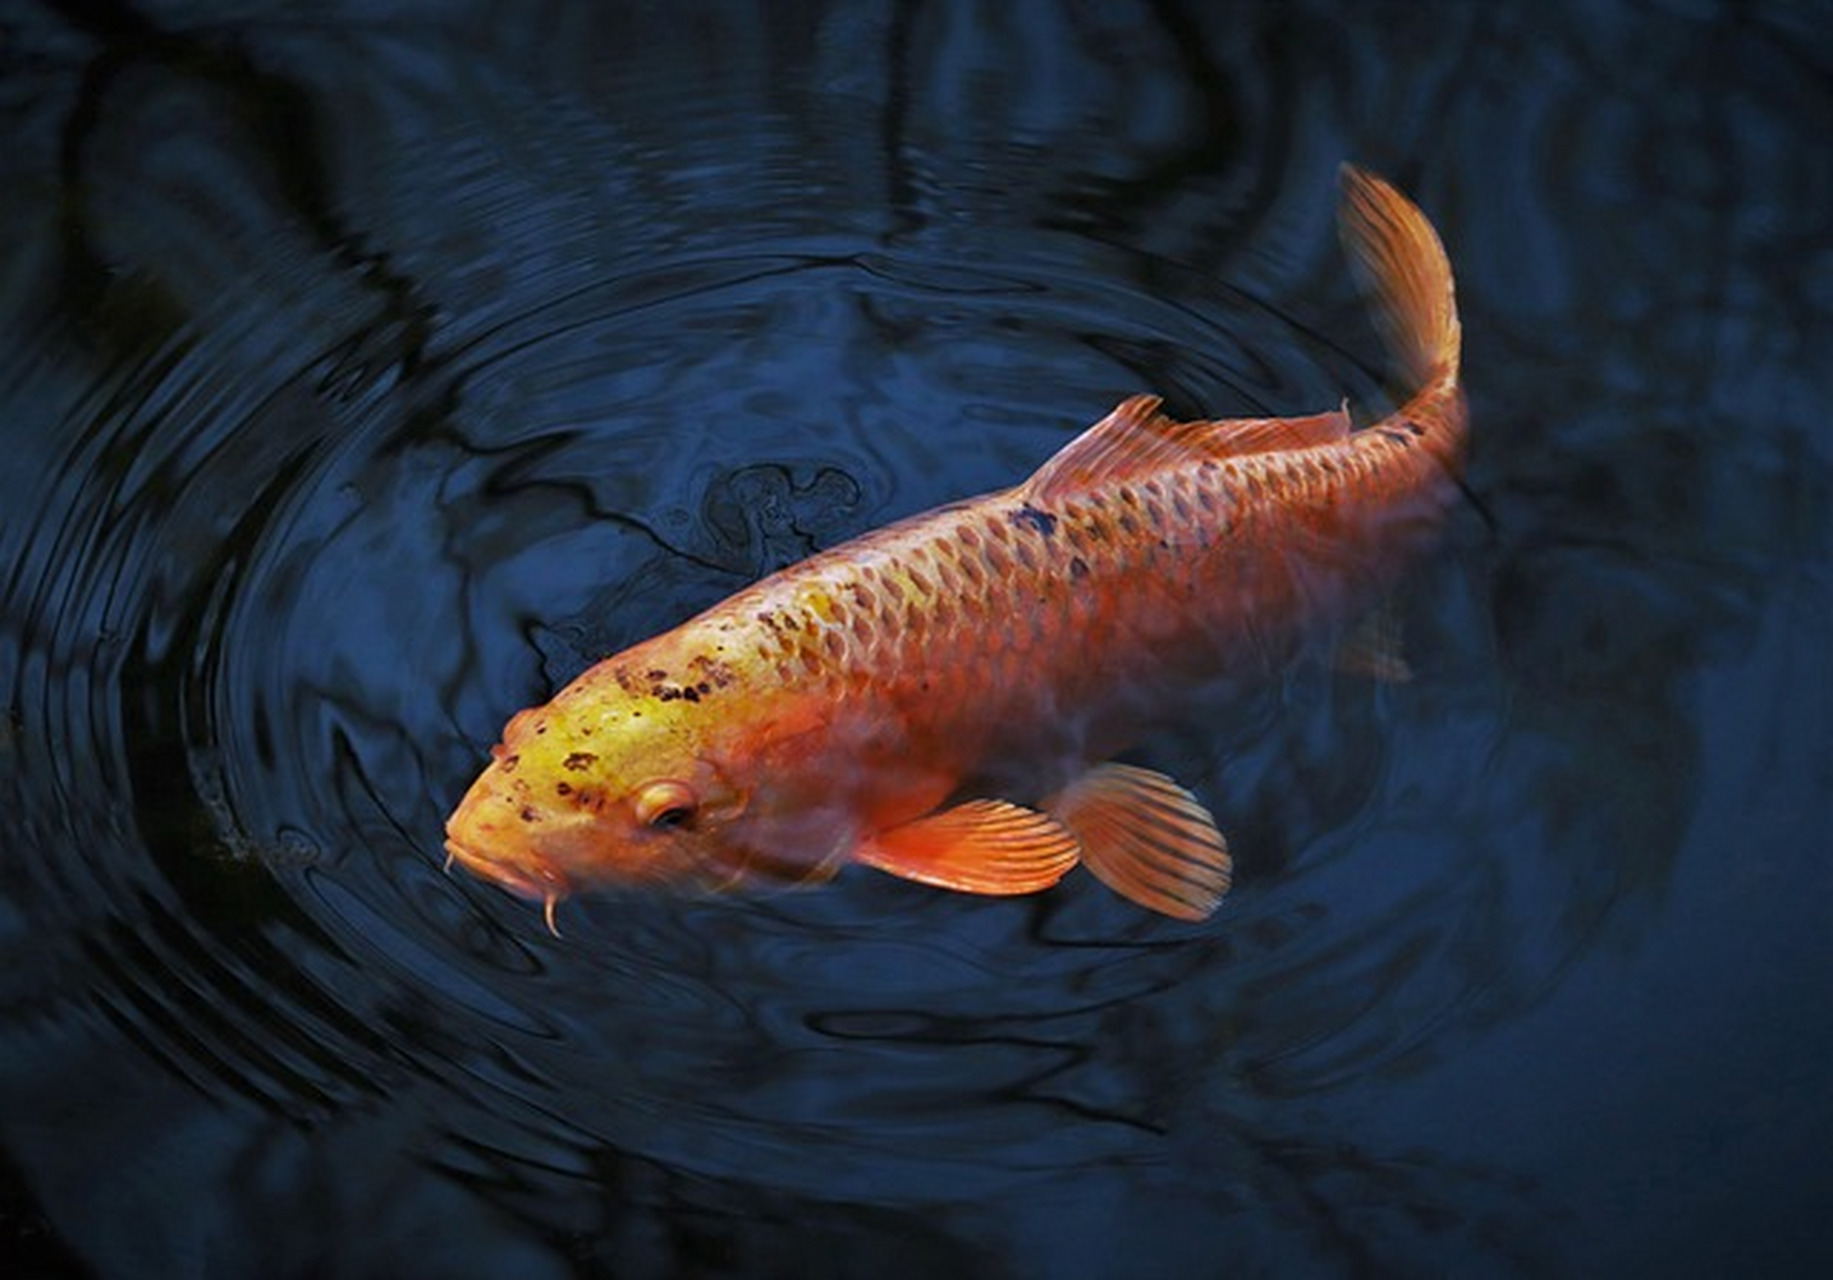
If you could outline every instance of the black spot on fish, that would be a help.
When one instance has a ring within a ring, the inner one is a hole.
[[[1086,561],[1079,555],[1071,559],[1069,568],[1072,579],[1080,579],[1086,577],[1089,573],[1089,567]]]
[[[561,781],[556,784],[555,789],[557,795],[564,796],[569,795],[572,790],[571,786],[565,781]]]
[[[578,771],[586,769],[596,762],[598,756],[589,752],[573,752],[567,756],[563,762],[563,767],[570,771]]]
[[[1011,523],[1027,525],[1045,537],[1050,537],[1055,531],[1058,519],[1049,513],[1041,511],[1029,505],[1025,505],[1010,514]]]
[[[525,823],[534,823],[537,819],[538,815],[535,809],[531,806],[524,806],[520,811],[519,816],[521,821]]]
[[[667,678],[667,671],[660,669],[653,669],[647,672],[648,678],[654,681],[659,681]]]

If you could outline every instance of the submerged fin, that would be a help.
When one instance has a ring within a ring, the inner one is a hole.
[[[1180,920],[1203,920],[1213,913],[1231,884],[1232,864],[1225,841],[1207,810],[1191,793],[1163,774],[1134,766],[1111,763],[1090,770],[1051,800],[1049,810],[1080,842],[1084,863],[1103,883],[1138,904]]]
[[[854,854],[855,860],[907,879],[956,890],[987,895],[1009,895],[1033,892],[1053,885],[1077,862],[1077,839],[1048,815],[1003,801],[982,799],[971,801],[871,836]]]
[[[1405,683],[1412,680],[1414,673],[1403,652],[1400,620],[1391,602],[1377,608],[1345,633],[1338,643],[1333,664],[1341,671],[1392,683]]]
[[[1138,395],[1128,399],[1049,459],[1021,488],[1026,499],[1040,506],[1145,476],[1192,458],[1227,458],[1335,443],[1348,437],[1351,422],[1343,410],[1304,417],[1177,421],[1160,412],[1161,399],[1153,395]]]

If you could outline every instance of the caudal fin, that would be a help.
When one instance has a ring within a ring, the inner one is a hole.
[[[1405,393],[1410,396],[1443,378],[1456,385],[1462,343],[1453,279],[1447,255],[1432,226],[1416,206],[1383,179],[1347,163],[1340,169],[1343,202],[1339,217],[1343,241],[1370,294],[1380,332],[1407,381]]]

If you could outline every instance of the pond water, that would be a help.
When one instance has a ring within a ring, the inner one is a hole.
[[[1833,393],[1833,52],[1824,5],[1659,4],[192,4],[12,3],[0,23],[0,709],[0,1250],[15,1276],[451,1276],[1832,1275],[1833,951],[1826,404]],[[1334,240],[1335,168],[1348,157],[1396,179],[1436,220],[1458,271],[1474,429],[1467,502],[1398,601],[1414,681],[1381,686],[1320,667],[1193,713],[1138,754],[1199,792],[1237,850],[1236,890],[1202,926],[1151,917],[1079,874],[1032,899],[974,900],[856,869],[818,893],[694,899],[612,894],[568,902],[557,939],[527,905],[442,866],[441,825],[507,718],[590,663],[819,548],[933,504],[1013,483],[1125,394],[1153,389],[1186,417],[1382,406],[1384,362]]]

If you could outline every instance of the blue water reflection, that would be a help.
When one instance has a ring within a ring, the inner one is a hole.
[[[1820,1274],[1833,1264],[1820,1155],[1833,1136],[1828,743],[1827,401],[1833,258],[1824,230],[1833,93],[1810,5],[1345,6],[715,5],[695,13],[576,4],[281,7],[42,2],[5,19],[0,281],[0,947],[0,1227],[24,1274],[1015,1275],[1256,1274]],[[1079,875],[1033,900],[969,900],[858,870],[822,892],[707,901],[609,896],[567,903],[556,940],[524,904],[440,867],[439,826],[505,718],[585,667],[779,566],[904,513],[1015,481],[1125,393],[1154,389],[1180,414],[1285,413],[1381,402],[1381,357],[1334,245],[1334,171],[1345,157],[1393,175],[1434,215],[1458,267],[1475,426],[1468,504],[1399,602],[1416,681],[1388,688],[1313,666],[1172,725],[1142,753],[1204,796],[1239,853],[1235,895],[1202,927],[1150,917]]]

